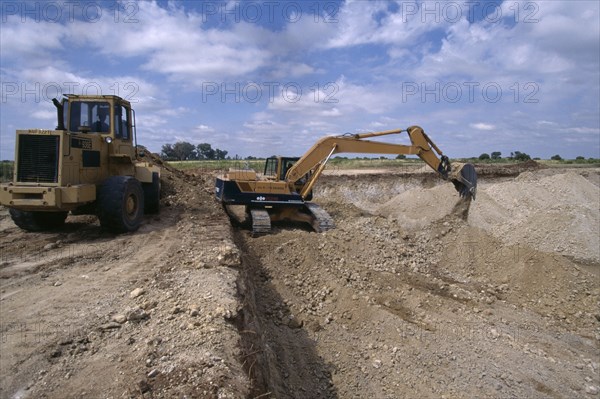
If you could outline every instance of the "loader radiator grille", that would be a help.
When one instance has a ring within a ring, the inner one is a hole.
[[[56,183],[58,180],[58,170],[59,150],[60,136],[46,135],[19,135],[18,152],[17,181],[22,182]]]

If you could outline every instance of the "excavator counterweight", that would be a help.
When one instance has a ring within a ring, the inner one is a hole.
[[[477,174],[472,164],[457,164],[452,166],[449,160],[419,126],[412,126],[408,128],[361,134],[349,134],[338,136],[327,136],[319,140],[300,158],[280,157],[267,158],[262,176],[253,171],[243,170],[232,170],[216,179],[215,192],[217,199],[224,205],[243,205],[252,221],[253,231],[256,235],[269,232],[271,221],[292,221],[307,222],[318,232],[329,230],[335,226],[327,212],[311,201],[313,188],[331,156],[338,153],[401,154],[418,156],[444,179],[452,182],[461,197],[468,199],[475,199],[477,184]],[[396,144],[367,140],[369,138],[402,133],[407,132],[412,145]]]

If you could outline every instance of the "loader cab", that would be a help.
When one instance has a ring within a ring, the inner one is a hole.
[[[111,156],[122,156],[134,159],[136,155],[135,150],[135,114],[129,102],[117,96],[111,95],[66,95],[60,104],[57,99],[53,100],[58,112],[58,123],[57,130],[65,130],[74,136],[81,135],[95,135],[108,144],[108,151]]]
[[[265,164],[264,175],[273,178],[280,181],[285,180],[286,172],[300,159],[297,157],[271,157],[267,159]]]
[[[74,133],[78,132],[85,133],[99,133],[110,134],[112,130],[110,112],[110,103],[105,101],[69,101],[68,107],[64,108],[68,114],[68,130]]]
[[[62,107],[62,114],[59,108],[59,118],[58,125],[64,128],[60,130],[66,130],[72,133],[98,133],[104,136],[110,137],[111,141],[115,139],[122,141],[127,142],[131,145],[131,141],[134,135],[133,129],[135,128],[134,117],[134,113],[128,101],[124,100],[117,96],[83,96],[67,95],[65,99],[57,107]]]

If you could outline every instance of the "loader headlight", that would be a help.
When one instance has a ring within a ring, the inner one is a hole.
[[[106,143],[110,144],[113,141],[111,137],[110,136],[106,136],[104,139]]]

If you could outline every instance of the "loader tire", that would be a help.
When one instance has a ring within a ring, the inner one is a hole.
[[[159,212],[160,204],[160,180],[159,173],[153,171],[152,176],[152,183],[143,183],[142,186],[144,193],[144,199],[145,203],[144,212],[148,214],[154,214]]]
[[[61,227],[64,223],[67,216],[68,212],[52,212],[30,211],[23,211],[11,208],[9,212],[14,223],[19,227],[24,230],[35,232],[45,231],[55,229]]]
[[[107,179],[100,188],[98,198],[98,216],[102,227],[107,230],[114,233],[123,233],[136,231],[139,227],[143,218],[144,202],[144,193],[140,182],[136,179],[130,176],[114,176]]]

